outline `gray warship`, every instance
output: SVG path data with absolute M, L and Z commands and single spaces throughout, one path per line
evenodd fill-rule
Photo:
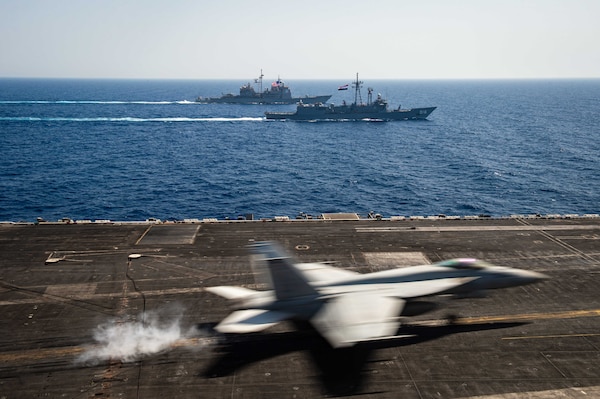
M 344 120 L 356 121 L 356 120 L 379 121 L 412 120 L 419 120 L 426 119 L 437 107 L 431 107 L 404 109 L 398 108 L 394 110 L 389 110 L 387 101 L 378 94 L 375 100 L 373 100 L 373 89 L 368 87 L 368 99 L 366 104 L 362 102 L 361 93 L 361 89 L 363 82 L 359 81 L 357 72 L 356 79 L 351 85 L 355 90 L 355 102 L 349 105 L 344 102 L 342 105 L 326 104 L 321 103 L 307 104 L 302 101 L 297 104 L 296 112 L 265 112 L 266 119 L 275 120 L 289 120 L 306 121 L 331 120 L 335 121 Z
M 198 97 L 195 102 L 204 103 L 217 103 L 240 104 L 293 104 L 301 102 L 305 104 L 325 103 L 332 95 L 292 97 L 291 91 L 280 78 L 271 84 L 270 90 L 269 87 L 263 91 L 263 76 L 262 69 L 259 78 L 255 79 L 255 83 L 259 85 L 258 93 L 250 82 L 240 87 L 239 95 L 231 94 L 226 94 L 217 98 L 208 98 Z

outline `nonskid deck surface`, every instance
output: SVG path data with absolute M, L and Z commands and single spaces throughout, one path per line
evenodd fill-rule
M 459 220 L 226 222 L 191 224 L 78 224 L 0 225 L 2 335 L 0 349 L 0 391 L 4 397 L 105 397 L 182 398 L 213 397 L 309 398 L 353 394 L 376 398 L 492 398 L 543 397 L 586 398 L 600 396 L 600 219 L 517 219 Z M 333 351 L 311 330 L 284 324 L 260 334 L 226 337 L 214 335 L 210 327 L 230 313 L 226 301 L 203 291 L 203 286 L 240 285 L 255 289 L 247 247 L 248 243 L 274 239 L 302 262 L 322 261 L 363 273 L 460 257 L 476 257 L 492 263 L 545 273 L 552 279 L 533 285 L 500 290 L 484 298 L 436 299 L 440 309 L 405 320 L 402 338 Z M 455 315 L 453 325 L 446 322 L 449 314 Z

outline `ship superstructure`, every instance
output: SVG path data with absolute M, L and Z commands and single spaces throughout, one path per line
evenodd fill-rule
M 239 95 L 231 94 L 226 94 L 220 97 L 206 98 L 198 97 L 195 102 L 204 103 L 220 103 L 243 104 L 294 104 L 300 102 L 305 104 L 324 103 L 328 101 L 331 95 L 310 96 L 298 97 L 293 97 L 290 88 L 279 78 L 275 81 L 271 83 L 270 88 L 266 88 L 263 92 L 263 80 L 264 76 L 261 69 L 260 76 L 254 80 L 254 84 L 258 85 L 258 91 L 255 90 L 254 86 L 250 81 L 239 88 Z

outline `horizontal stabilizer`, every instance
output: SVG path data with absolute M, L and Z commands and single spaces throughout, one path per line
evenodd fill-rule
M 370 293 L 368 294 L 356 294 L 340 296 L 326 303 L 321 310 L 311 321 L 313 325 L 319 332 L 335 348 L 355 345 L 358 342 L 394 336 L 399 326 L 398 317 L 405 303 L 402 299 L 386 297 L 376 294 Z
M 246 288 L 233 286 L 217 286 L 213 287 L 209 287 L 205 288 L 205 290 L 214 294 L 218 295 L 227 299 L 234 300 L 244 298 L 256 294 L 257 291 L 254 291 Z
M 232 313 L 218 324 L 215 328 L 218 331 L 222 333 L 249 333 L 262 331 L 290 317 L 290 315 L 286 313 L 260 309 L 248 309 L 246 310 L 240 310 Z

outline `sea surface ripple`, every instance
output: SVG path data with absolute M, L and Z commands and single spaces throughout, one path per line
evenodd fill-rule
M 195 96 L 214 96 L 237 91 L 242 81 L 157 81 L 0 79 L 0 220 L 77 219 L 143 220 L 152 217 L 168 220 L 191 218 L 231 218 L 252 213 L 255 218 L 333 212 L 377 212 L 383 215 L 438 215 L 583 214 L 600 212 L 600 80 L 430 81 L 377 80 L 366 83 L 389 100 L 391 107 L 438 106 L 428 121 L 378 122 L 296 122 L 264 120 L 265 110 L 292 111 L 294 106 L 231 105 L 194 103 Z M 351 93 L 335 90 L 346 81 L 288 81 L 295 95 L 333 94 L 331 102 L 352 101 Z

